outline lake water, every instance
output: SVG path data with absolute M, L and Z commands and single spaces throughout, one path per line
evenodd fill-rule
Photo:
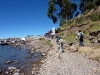
M 32 63 L 41 58 L 41 53 L 38 53 L 36 52 L 33 54 L 30 53 L 30 50 L 26 50 L 28 49 L 24 46 L 22 46 L 20 50 L 19 50 L 12 46 L 11 45 L 9 46 L 3 45 L 5 46 L 0 46 L 0 69 L 6 69 L 10 66 L 19 67 L 28 68 L 26 69 L 31 69 L 32 67 Z M 12 61 L 12 63 L 8 64 L 5 63 L 8 61 Z M 31 58 L 25 58 L 28 57 L 31 56 Z M 14 63 L 17 61 L 19 63 Z

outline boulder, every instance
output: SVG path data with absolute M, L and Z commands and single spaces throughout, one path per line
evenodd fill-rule
M 16 67 L 8 67 L 8 70 L 16 70 Z
M 14 73 L 14 75 L 20 75 L 20 73 Z
M 72 46 L 74 43 L 72 42 L 71 41 L 68 45 Z
M 100 39 L 98 39 L 98 43 L 100 43 Z
M 95 73 L 99 71 L 98 70 L 97 68 L 92 68 L 92 69 Z
M 30 53 L 33 54 L 34 52 L 32 49 Z
M 12 61 L 7 61 L 6 64 L 8 64 L 12 63 Z
M 93 35 L 92 37 L 91 35 L 89 38 L 90 41 L 94 39 Z
M 17 69 L 13 72 L 18 73 L 22 70 L 18 69 Z
M 8 75 L 10 73 L 7 71 L 4 73 Z
M 32 72 L 32 75 L 36 74 L 35 73 L 34 71 L 30 71 Z
M 16 61 L 13 63 L 17 64 L 19 62 Z
M 46 53 L 42 53 L 42 56 L 46 56 Z
M 0 68 L 0 74 L 3 72 Z
M 77 52 L 79 48 L 80 47 L 76 45 L 72 45 L 74 46 L 71 46 L 69 50 L 72 52 Z

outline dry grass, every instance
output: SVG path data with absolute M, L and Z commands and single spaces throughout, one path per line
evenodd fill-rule
M 100 60 L 100 47 L 99 46 L 97 47 L 80 47 L 78 51 L 78 52 L 87 56 L 92 59 Z

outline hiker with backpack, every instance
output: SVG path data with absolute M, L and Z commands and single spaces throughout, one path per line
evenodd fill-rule
M 60 37 L 58 36 L 56 36 L 56 39 L 57 45 L 60 39 Z
M 79 41 L 79 45 L 84 46 L 84 45 L 83 41 L 84 35 L 81 31 L 82 30 L 79 30 L 78 37 Z

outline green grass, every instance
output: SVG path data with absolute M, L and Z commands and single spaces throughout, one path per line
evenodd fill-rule
M 60 37 L 64 36 L 64 33 L 60 33 L 59 36 L 62 36 Z
M 41 42 L 44 42 L 46 40 L 43 38 L 39 38 L 40 43 Z
M 96 22 L 95 25 L 92 26 L 90 30 L 90 32 L 91 32 L 95 31 L 100 30 L 100 22 Z
M 100 14 L 94 13 L 90 15 L 92 21 L 96 21 L 100 20 Z
M 51 45 L 51 40 L 47 40 L 45 43 L 46 45 L 51 46 L 52 44 Z
M 69 33 L 64 37 L 62 38 L 68 42 L 68 43 L 71 42 L 77 42 L 76 39 L 77 35 L 73 33 Z

